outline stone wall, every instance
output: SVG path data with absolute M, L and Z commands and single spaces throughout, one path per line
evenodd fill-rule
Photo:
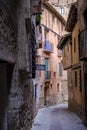
M 85 110 L 81 108 L 78 104 L 75 103 L 77 102 L 72 101 L 74 100 L 69 99 L 69 110 L 76 113 L 83 121 L 85 125 L 86 124 L 87 126 L 87 123 L 85 119 Z
M 33 88 L 32 81 L 33 80 L 29 79 L 29 74 L 22 71 L 22 73 L 21 74 L 19 70 L 20 66 L 25 66 L 26 68 L 26 48 L 27 40 L 25 24 L 25 19 L 28 18 L 29 18 L 29 7 L 27 10 L 28 4 L 26 0 L 23 0 L 18 3 L 20 4 L 15 5 L 16 3 L 16 1 L 12 0 L 13 1 L 7 0 L 3 0 L 3 2 L 0 2 L 0 65 L 2 61 L 7 67 L 9 64 L 9 68 L 6 70 L 7 76 L 2 78 L 6 78 L 7 86 L 7 99 L 6 108 L 4 111 L 5 115 L 4 115 L 6 119 L 3 119 L 3 125 L 6 124 L 8 125 L 4 128 L 1 128 L 2 126 L 1 127 L 0 125 L 0 129 L 5 130 L 30 130 L 32 124 L 33 118 Z M 11 70 L 11 66 L 13 66 L 12 72 L 10 72 Z M 14 6 L 15 8 L 16 6 L 15 10 L 12 8 L 10 8 Z M 2 105 L 3 104 L 0 104 L 0 108 Z M 0 86 L 3 87 L 3 85 Z
M 57 94 L 50 94 L 49 97 L 49 99 L 45 100 L 44 97 L 40 98 L 39 99 L 38 108 L 42 108 L 46 106 L 48 106 L 55 105 L 57 102 Z
M 63 101 L 68 101 L 68 85 L 67 80 L 62 80 L 61 83 L 62 83 L 61 86 L 61 93 Z
M 38 109 L 41 108 L 43 108 L 45 106 L 44 103 L 44 97 L 40 98 L 39 97 Z
M 68 102 L 68 87 L 67 80 L 62 80 L 61 83 L 61 90 L 58 90 L 60 91 L 53 94 L 49 94 L 49 96 L 46 100 L 44 97 L 39 98 L 39 102 L 38 107 L 41 108 L 45 106 L 49 106 L 54 105 L 58 103 L 64 102 Z

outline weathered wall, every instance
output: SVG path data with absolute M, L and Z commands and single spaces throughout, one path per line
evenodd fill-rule
M 72 41 L 69 40 L 67 44 L 63 50 L 62 52 L 63 56 L 62 54 L 63 58 L 63 68 L 65 69 L 69 67 L 71 67 L 72 62 L 71 59 L 71 48 L 72 50 L 70 43 Z
M 78 42 L 79 44 L 78 37 L 80 30 L 80 24 L 81 26 L 80 21 L 79 19 L 75 26 L 72 33 L 72 65 L 74 65 L 78 63 L 79 61 L 79 45 Z
M 63 85 L 62 81 L 60 80 L 66 80 L 66 72 L 63 71 L 63 75 L 61 76 L 60 77 L 59 70 L 59 63 L 61 63 L 62 58 L 59 56 L 58 58 L 58 51 L 57 47 L 58 41 L 59 36 L 63 34 L 64 26 L 64 25 L 58 16 L 54 14 L 54 11 L 53 13 L 52 9 L 47 8 L 46 5 L 42 5 L 43 10 L 44 10 L 42 14 L 41 23 L 42 27 L 41 25 L 42 31 L 42 48 L 38 50 L 38 55 L 41 56 L 37 59 L 40 59 L 38 63 L 41 64 L 45 64 L 45 58 L 49 58 L 48 72 L 49 70 L 49 73 L 50 71 L 49 76 L 50 74 L 49 79 L 46 79 L 45 75 L 45 71 L 41 71 L 39 74 L 38 80 L 39 84 L 38 82 L 39 86 L 38 84 L 39 90 L 39 97 L 38 95 L 39 101 L 39 108 L 40 106 L 43 107 L 45 105 L 52 105 L 62 101 L 62 99 L 61 92 L 58 92 L 58 83 L 60 87 L 61 88 L 66 86 L 67 88 L 67 85 Z M 53 52 L 51 53 L 45 51 L 44 45 L 45 41 L 49 41 L 49 43 L 53 45 Z M 46 36 L 45 34 L 46 32 Z
M 4 4 L 0 2 L 0 61 L 3 61 L 14 65 L 11 77 L 9 81 L 8 80 L 7 83 L 7 87 L 9 88 L 7 92 L 7 98 L 8 102 L 6 106 L 8 109 L 4 111 L 5 114 L 7 110 L 7 114 L 8 115 L 5 115 L 7 120 L 3 120 L 4 123 L 5 125 L 7 121 L 7 127 L 1 129 L 4 130 L 29 130 L 31 126 L 33 117 L 33 91 L 32 82 L 29 78 L 29 77 L 28 73 L 27 75 L 19 72 L 19 67 L 21 66 L 25 66 L 26 68 L 26 51 L 25 46 L 26 48 L 26 42 L 27 38 L 26 35 L 25 20 L 26 16 L 28 19 L 29 15 L 29 10 L 27 10 L 28 6 L 28 5 L 27 1 L 23 0 L 24 1 L 17 1 L 20 3 L 16 5 L 16 1 L 9 1 L 11 0 L 5 1 L 3 0 Z M 5 71 L 9 73 L 10 73 L 11 67 L 9 67 L 9 69 Z M 10 85 L 8 82 L 12 83 Z M 0 106 L 2 105 L 1 103 Z
M 85 94 L 84 87 L 85 89 L 84 84 L 84 66 L 83 61 L 80 61 L 79 58 L 79 39 L 78 39 L 80 31 L 81 31 L 81 23 L 80 19 L 79 19 L 76 24 L 72 32 L 72 69 L 70 70 L 68 70 L 68 85 L 69 89 L 68 87 L 69 91 L 69 108 L 75 112 L 84 120 L 85 118 Z M 70 74 L 71 71 L 71 76 Z

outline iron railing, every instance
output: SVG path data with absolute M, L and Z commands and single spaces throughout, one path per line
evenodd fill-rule
M 51 42 L 47 41 L 45 41 L 44 44 L 44 51 L 51 53 L 53 52 L 53 46 Z

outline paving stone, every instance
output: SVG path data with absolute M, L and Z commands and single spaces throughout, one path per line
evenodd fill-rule
M 39 111 L 37 115 L 34 120 L 34 122 L 32 126 L 32 129 L 30 130 L 87 130 L 87 127 L 84 126 L 82 121 L 77 115 L 72 112 L 71 113 L 68 109 L 68 104 L 66 103 L 62 104 L 64 103 L 60 104 L 54 106 L 41 109 Z

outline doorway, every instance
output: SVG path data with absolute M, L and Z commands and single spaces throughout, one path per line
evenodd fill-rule
M 87 71 L 85 74 L 85 115 L 87 121 Z
M 48 79 L 49 77 L 49 72 L 48 74 L 49 66 L 49 59 L 47 58 L 45 58 L 45 64 L 46 68 L 45 73 L 45 79 Z
M 5 62 L 0 61 L 0 130 L 7 130 L 8 129 L 7 126 L 8 128 L 7 123 L 7 116 L 8 102 L 9 93 L 11 85 L 12 74 L 13 70 L 13 64 L 9 64 Z
M 87 7 L 84 12 L 84 21 L 85 27 L 87 30 Z
M 38 95 L 37 90 L 38 84 L 35 84 L 34 93 L 35 103 L 37 99 L 37 93 Z
M 47 88 L 45 85 L 44 92 L 44 105 L 48 105 L 49 103 L 49 85 Z

